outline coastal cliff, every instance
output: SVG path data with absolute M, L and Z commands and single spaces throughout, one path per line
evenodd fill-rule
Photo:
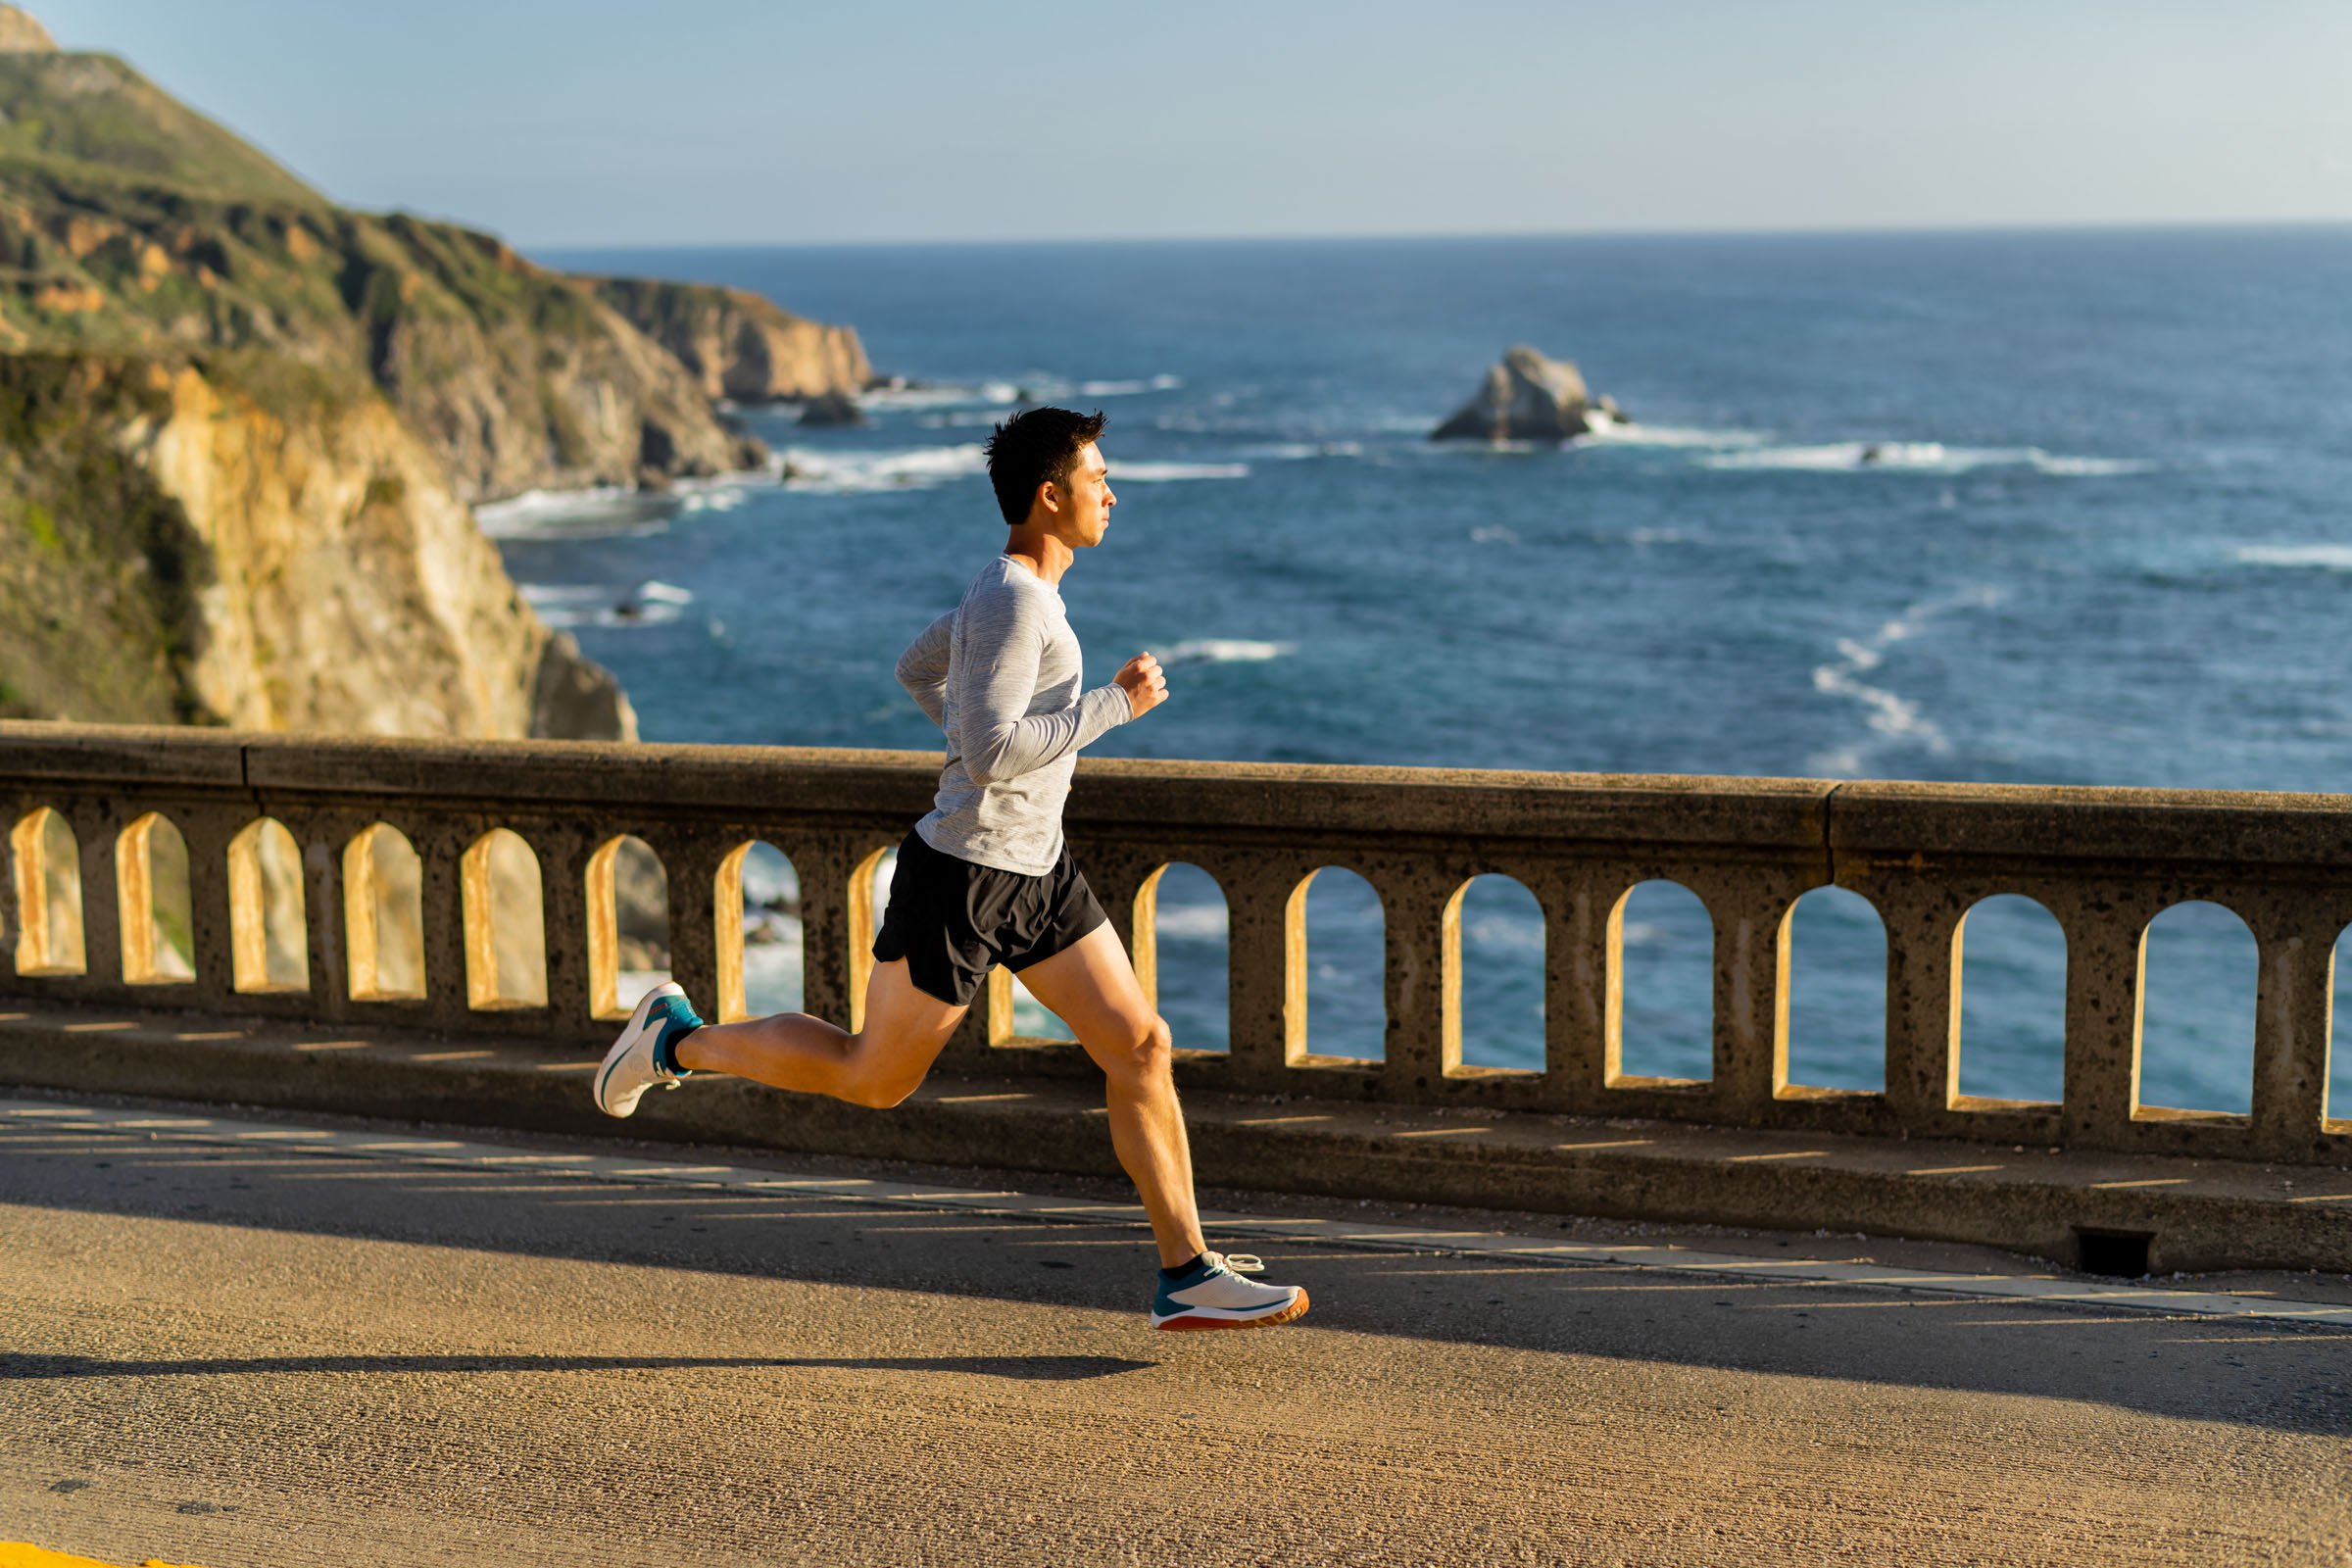
M 433 456 L 369 388 L 313 385 L 289 405 L 284 385 L 253 387 L 250 362 L 219 365 L 16 354 L 0 360 L 0 712 L 402 735 L 634 737 L 634 716 L 616 684 L 527 610 Z
M 706 397 L 743 402 L 801 400 L 856 394 L 875 378 L 855 328 L 818 322 L 792 315 L 763 297 L 743 290 L 657 280 L 614 277 L 594 280 L 598 297 L 683 363 Z
M 416 217 L 346 210 L 111 55 L 62 52 L 23 10 L 0 5 L 0 713 L 398 734 L 634 739 L 635 718 L 615 682 L 530 611 L 472 519 L 469 503 L 542 489 L 660 483 L 759 466 L 765 449 L 724 423 L 715 395 L 803 396 L 861 389 L 869 373 L 855 336 L 722 288 L 574 278 L 534 264 L 492 235 Z M 649 335 L 607 293 L 648 312 Z

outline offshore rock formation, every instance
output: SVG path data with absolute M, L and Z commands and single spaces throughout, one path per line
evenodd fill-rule
M 707 398 L 748 403 L 806 400 L 854 394 L 874 381 L 873 372 L 855 328 L 812 321 L 790 314 L 763 297 L 740 289 L 645 279 L 595 278 L 596 296 L 682 363 Z
M 1510 348 L 1500 362 L 1491 368 L 1476 395 L 1433 431 L 1432 440 L 1537 441 L 1561 442 L 1592 430 L 1596 413 L 1605 420 L 1614 417 L 1614 404 L 1603 398 L 1597 406 L 1590 400 L 1585 383 L 1574 362 L 1552 360 L 1531 347 L 1521 345 Z
M 403 734 L 634 738 L 634 717 L 616 684 L 523 604 L 466 503 L 531 490 L 662 481 L 756 466 L 765 450 L 720 421 L 704 377 L 601 297 L 599 284 L 540 269 L 493 236 L 408 216 L 346 211 L 111 56 L 58 51 L 30 16 L 0 5 L 0 713 L 211 723 Z M 853 333 L 756 310 L 722 290 L 661 284 L 670 315 L 743 319 L 758 344 L 729 350 L 741 363 L 793 350 L 809 388 L 831 368 L 854 390 L 867 373 Z

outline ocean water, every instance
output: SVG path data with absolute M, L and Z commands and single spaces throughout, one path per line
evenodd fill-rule
M 877 366 L 933 385 L 877 399 L 866 429 L 800 430 L 787 410 L 740 411 L 790 464 L 789 478 L 695 487 L 678 496 L 526 499 L 484 514 L 529 598 L 627 684 L 649 740 L 932 748 L 939 737 L 891 677 L 896 656 L 1004 541 L 978 455 L 989 425 L 1024 397 L 1102 410 L 1118 508 L 1108 537 L 1062 584 L 1096 681 L 1145 647 L 1171 663 L 1171 703 L 1097 745 L 1094 755 L 2339 791 L 2352 773 L 2352 228 L 861 248 L 548 254 L 553 265 L 729 282 L 859 329 Z M 2150 936 L 2146 1100 L 2243 1110 L 2250 1079 L 2253 943 L 2224 910 L 2171 910 Z M 1969 1092 L 2055 1098 L 2064 945 L 2037 906 L 2002 900 L 1970 919 L 1962 1060 Z M 1884 938 L 1864 900 L 1825 891 L 1797 910 L 1790 1049 L 1799 1081 L 1871 1087 L 1882 1075 Z M 1709 931 L 1693 898 L 1656 884 L 1628 906 L 1628 1068 L 1704 1076 Z M 1574 360 L 1637 423 L 1555 451 L 1436 446 L 1423 438 L 1513 342 Z M 1464 907 L 1466 1034 L 1473 1059 L 1529 1063 L 1540 1049 L 1541 925 L 1525 890 L 1482 878 Z M 1377 1053 L 1379 907 L 1360 881 L 1327 871 L 1308 899 L 1315 1049 Z M 1162 889 L 1163 1007 L 1183 1044 L 1223 1043 L 1223 909 L 1205 876 L 1178 869 Z M 790 1001 L 789 941 L 763 947 L 766 1002 Z

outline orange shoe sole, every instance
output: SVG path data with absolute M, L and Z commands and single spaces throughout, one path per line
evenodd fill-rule
M 1261 1317 L 1242 1320 L 1194 1317 L 1174 1318 L 1154 1326 L 1159 1331 L 1185 1332 L 1222 1330 L 1243 1330 L 1276 1326 L 1294 1321 L 1307 1311 L 1309 1304 L 1307 1291 L 1300 1289 L 1295 1300 L 1281 1311 Z

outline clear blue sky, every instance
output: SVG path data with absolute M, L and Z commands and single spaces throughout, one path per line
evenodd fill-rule
M 458 218 L 532 246 L 979 239 L 2352 220 L 2352 0 L 1494 0 L 1456 7 L 1373 0 L 1076 6 L 1021 0 L 406 0 L 397 6 L 312 0 L 52 0 L 28 6 L 67 47 L 118 52 L 343 202 Z

